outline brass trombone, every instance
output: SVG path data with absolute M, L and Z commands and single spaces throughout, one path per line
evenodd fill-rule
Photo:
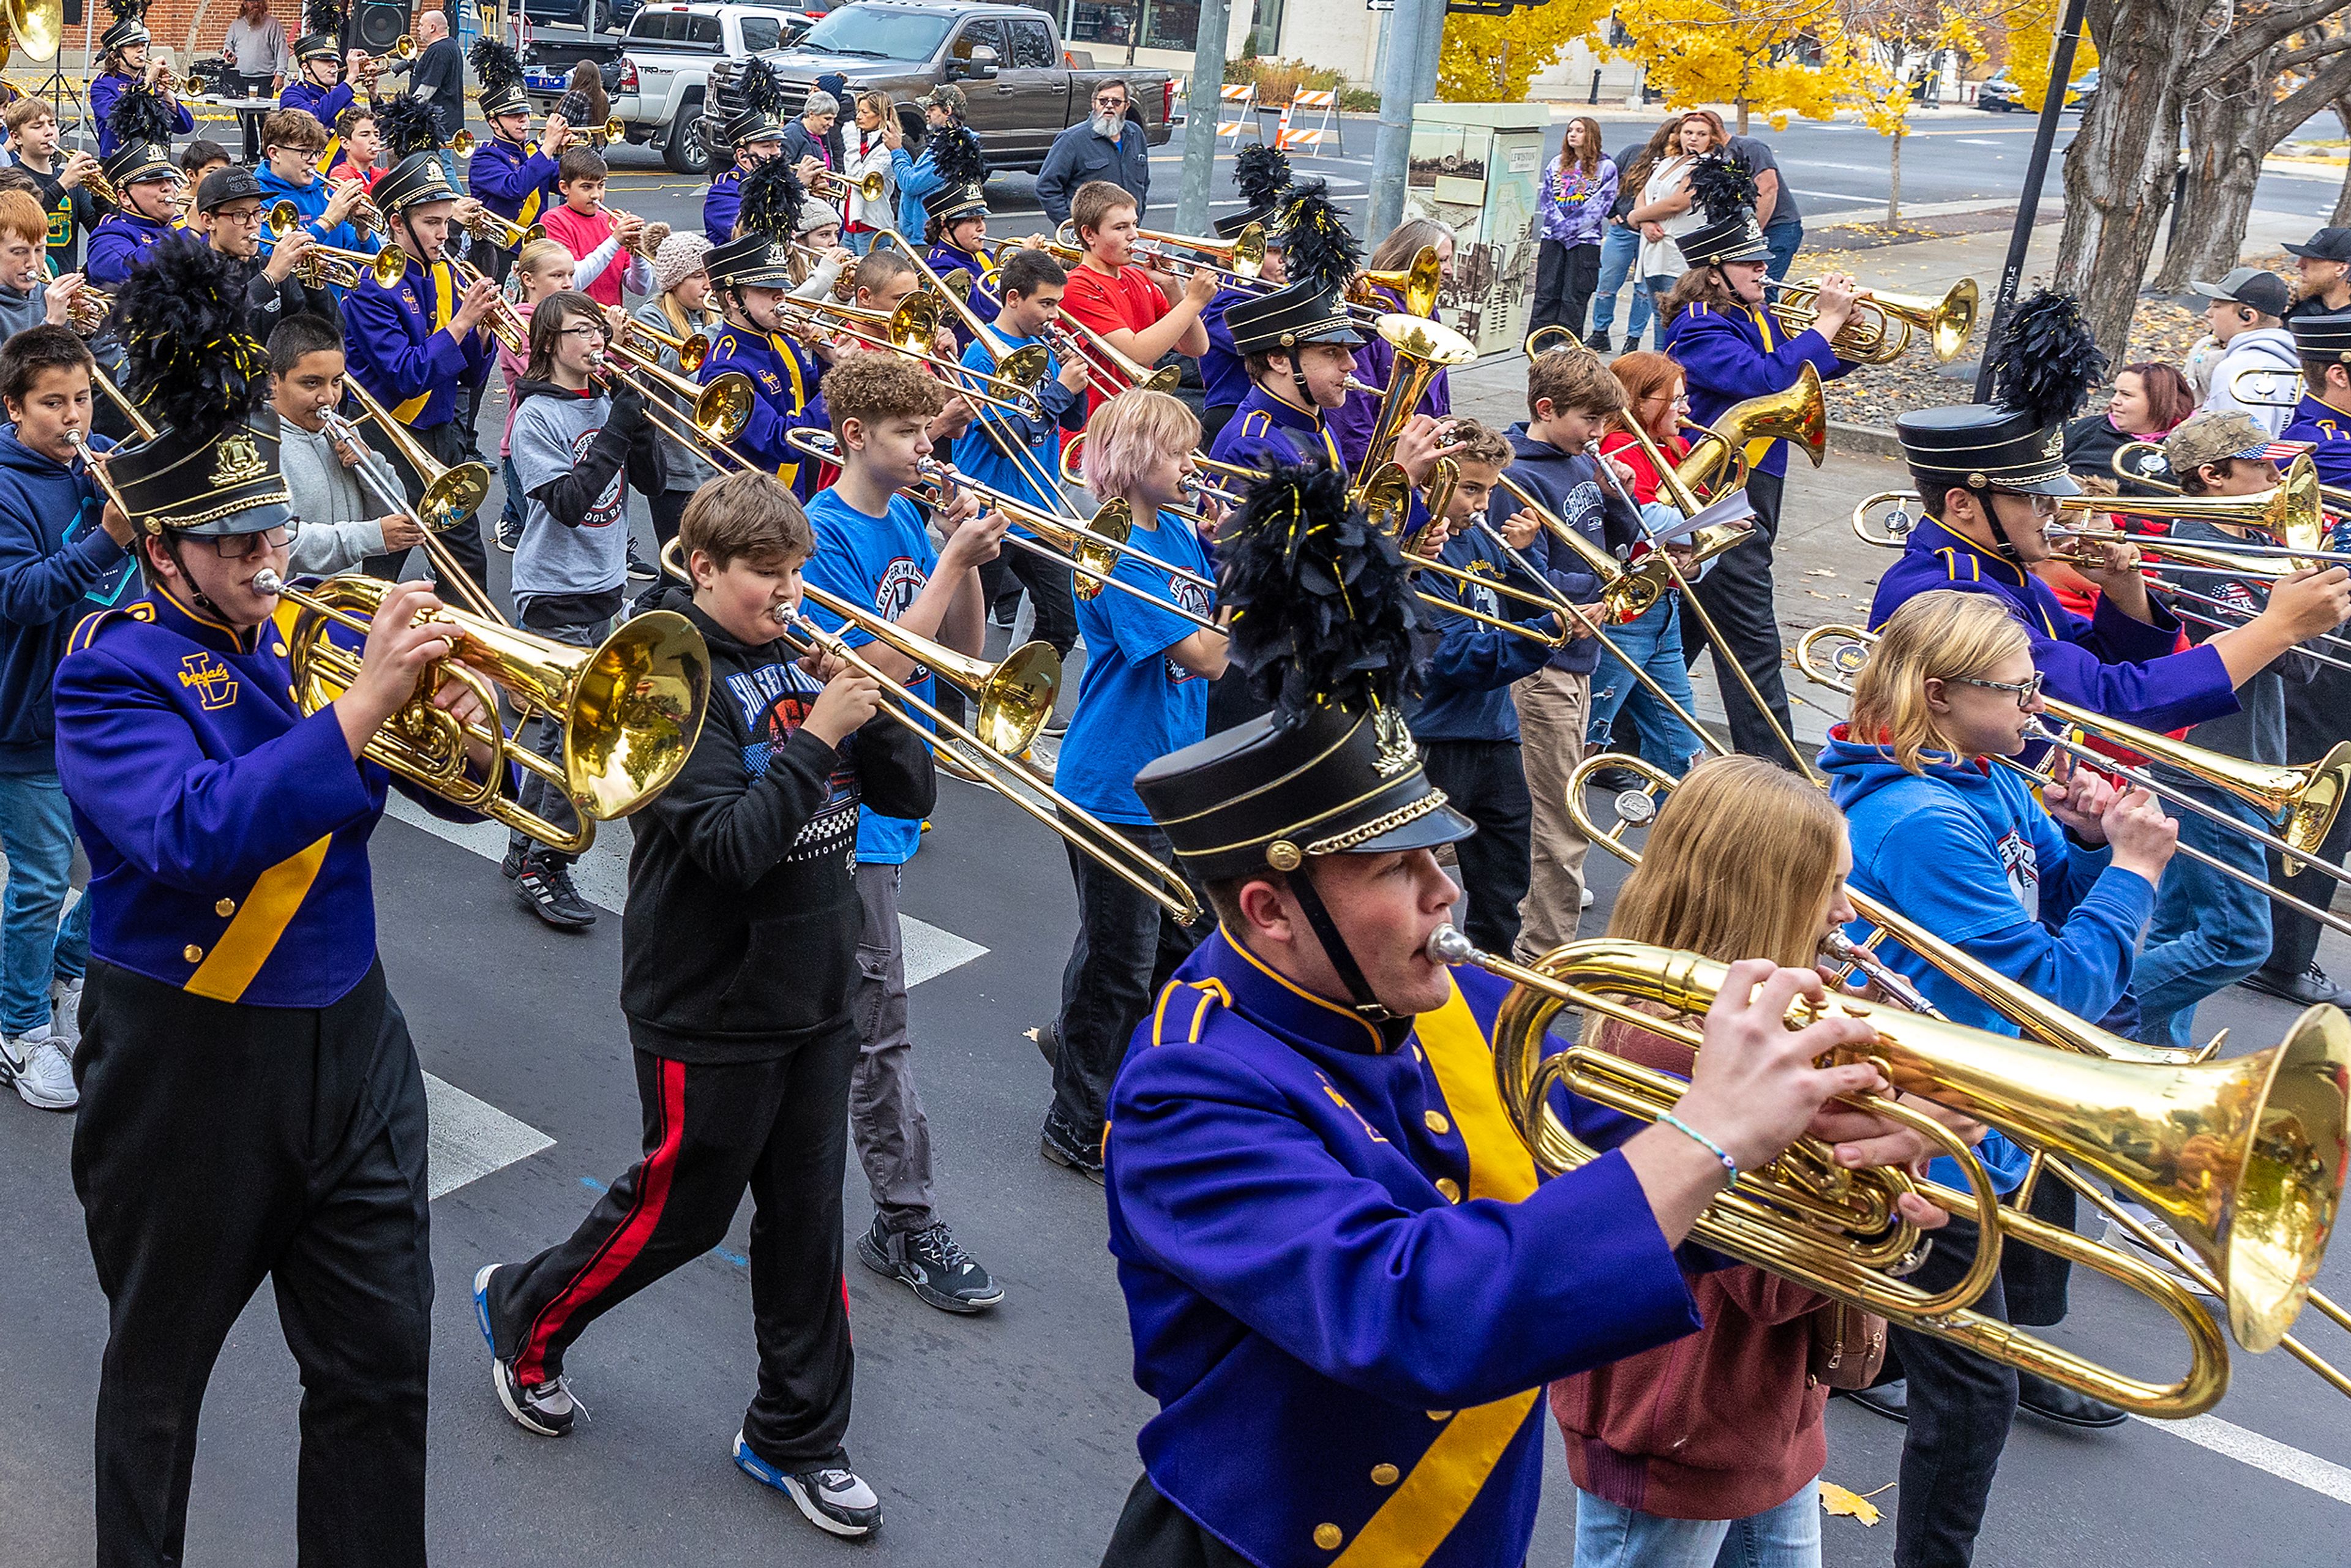
M 2228 391 L 2237 402 L 2252 407 L 2297 408 L 2307 394 L 2305 380 L 2299 371 L 2283 371 L 2258 366 L 2247 366 L 2233 373 Z M 2286 387 L 2285 396 L 2277 396 L 2275 388 L 2282 382 Z M 2248 391 L 2249 386 L 2259 386 L 2262 391 Z
M 114 381 L 100 368 L 93 364 L 89 371 L 93 385 L 120 411 L 136 435 L 142 440 L 152 440 L 159 434 L 158 428 L 135 406 Z
M 346 374 L 344 387 L 360 406 L 363 417 L 377 423 L 400 457 L 417 476 L 423 492 L 414 516 L 428 535 L 444 532 L 475 515 L 486 498 L 492 476 L 482 463 L 443 464 L 415 440 L 405 426 L 356 379 Z
M 1534 329 L 1528 333 L 1522 344 L 1522 352 L 1531 361 L 1547 352 L 1583 348 L 1583 344 L 1571 329 L 1562 325 L 1552 324 Z
M 496 291 L 485 324 L 495 340 L 517 357 L 528 361 L 528 324 L 517 307 L 501 289 Z M 446 258 L 461 292 L 470 292 L 475 285 L 488 280 L 486 276 L 462 256 L 453 254 Z
M 624 342 L 611 342 L 606 350 L 611 358 L 600 365 L 601 371 L 635 382 L 641 379 L 653 387 L 638 386 L 640 391 L 664 392 L 682 400 L 690 412 L 695 438 L 717 445 L 729 441 L 747 424 L 757 393 L 749 377 L 738 371 L 727 371 L 705 383 L 690 381 L 668 371 Z M 647 397 L 648 405 L 663 401 L 657 394 Z
M 2079 1164 L 2161 1215 L 2210 1264 L 2239 1344 L 2258 1352 L 2277 1345 L 2307 1298 L 2340 1203 L 2350 1116 L 2342 1084 L 2351 1067 L 2351 1022 L 2334 1008 L 2311 1009 L 2279 1045 L 2243 1059 L 2181 1065 L 2091 1060 L 1861 998 L 1838 997 L 1835 1010 L 1865 1019 L 1877 1037 L 1838 1056 L 1875 1062 L 1895 1086 L 1981 1121 L 2027 1146 Z M 1918 1332 L 1933 1333 L 2143 1416 L 2179 1419 L 2210 1408 L 2227 1390 L 2230 1360 L 2217 1324 L 2168 1271 L 1985 1198 L 1980 1161 L 1960 1145 L 1969 1193 L 1920 1183 L 1923 1196 L 1951 1211 L 1980 1217 L 1976 1265 L 1957 1288 L 1931 1297 L 1857 1253 L 1884 1250 L 1882 1215 L 1900 1177 L 1881 1171 L 1854 1172 L 1841 1197 L 1822 1194 L 1801 1145 L 1761 1171 L 1742 1174 L 1696 1221 L 1691 1239 Z M 1479 952 L 1447 925 L 1428 944 L 1433 961 L 1474 963 L 1513 983 L 1494 1027 L 1496 1072 L 1505 1109 L 1543 1171 L 1568 1171 L 1597 1157 L 1547 1102 L 1553 1083 L 1629 1115 L 1652 1119 L 1671 1108 L 1687 1084 L 1592 1047 L 1543 1054 L 1548 1022 L 1568 1005 L 1700 1049 L 1702 1031 L 1640 1009 L 1642 1002 L 1687 1017 L 1704 1013 L 1728 982 L 1728 966 L 1690 953 L 1608 938 L 1569 943 L 1530 967 Z M 2190 1345 L 2189 1366 L 2179 1380 L 2158 1385 L 2116 1373 L 1971 1309 L 1973 1286 L 2006 1239 L 2077 1261 L 2139 1291 L 2178 1321 Z M 1931 1119 L 1882 1096 L 1856 1103 L 1950 1149 L 1957 1141 Z M 1785 1022 L 1799 1029 L 1820 1016 L 1800 1000 Z
M 1027 392 L 1032 392 L 1046 375 L 1051 352 L 1040 343 L 1015 350 L 969 306 L 970 274 L 960 269 L 943 278 L 918 250 L 893 229 L 884 229 L 875 244 L 892 244 L 912 263 L 931 292 L 959 319 L 967 330 L 986 348 L 997 369 L 997 378 Z M 966 375 L 975 373 L 964 367 Z
M 452 627 L 452 652 L 419 682 L 417 695 L 367 741 L 365 756 L 420 786 L 566 853 L 578 853 L 592 842 L 596 822 L 626 815 L 656 797 L 684 766 L 706 715 L 711 665 L 704 638 L 682 614 L 658 611 L 634 616 L 596 649 L 580 648 L 445 606 L 428 618 Z M 361 654 L 328 636 L 331 625 L 367 634 L 392 583 L 360 574 L 334 576 L 308 589 L 297 589 L 266 570 L 253 580 L 256 592 L 285 597 L 302 608 L 288 639 L 298 699 L 306 716 L 330 705 L 360 675 Z M 470 688 L 486 715 L 496 715 L 501 689 L 562 725 L 559 765 L 520 745 L 495 724 L 463 723 L 430 700 L 443 676 Z M 508 765 L 532 771 L 562 789 L 579 815 L 579 827 L 567 832 L 503 793 Z M 476 740 L 490 747 L 494 762 L 484 779 L 467 772 L 467 746 Z
M 1907 350 L 1915 333 L 1924 333 L 1937 362 L 1949 362 L 1963 350 L 1979 311 L 1979 288 L 1973 278 L 1961 278 L 1940 298 L 1865 290 L 1855 300 L 1852 316 L 1830 345 L 1839 357 L 1851 362 L 1890 364 Z M 1788 331 L 1800 333 L 1818 321 L 1818 279 L 1810 279 L 1782 285 L 1770 309 Z
M 1028 419 L 1044 417 L 1031 390 L 1003 375 L 989 375 L 930 351 L 930 346 L 941 326 L 941 296 L 926 288 L 909 293 L 890 313 L 838 303 L 832 300 L 784 298 L 779 307 L 814 328 L 833 331 L 945 371 L 956 394 L 973 402 L 1001 408 Z
M 2167 496 L 2155 497 L 2089 496 L 2059 497 L 2057 506 L 2060 512 L 2087 512 L 2154 518 L 2194 518 L 2263 528 L 2277 539 L 2316 541 L 2324 530 L 2323 499 L 2313 460 L 2306 452 L 2296 457 L 2280 484 L 2254 496 Z M 2231 546 L 2181 543 L 2149 538 L 2141 542 L 2180 559 L 2229 566 L 2232 561 L 2211 562 L 2210 557 L 2233 555 Z M 2247 575 L 2278 576 L 2300 569 L 2294 564 L 2261 566 L 2257 559 L 2241 556 Z
M 1266 250 L 1266 236 L 1262 225 L 1252 222 L 1229 242 L 1138 229 L 1137 240 L 1155 246 L 1156 258 L 1178 277 L 1187 277 L 1203 267 L 1231 277 L 1256 280 L 1261 275 Z M 1197 261 L 1166 254 L 1174 250 L 1188 250 L 1202 259 Z
M 2118 479 L 2144 485 L 2170 495 L 2184 495 L 2183 487 L 2172 476 L 2160 443 L 2131 441 L 2118 447 L 2110 462 L 2110 470 Z M 2321 484 L 2317 490 L 2325 509 L 2332 512 L 2351 511 L 2351 488 Z M 2341 558 L 2351 560 L 2351 554 Z
M 682 371 L 689 374 L 697 371 L 707 356 L 710 345 L 706 335 L 698 332 L 681 338 L 631 318 L 626 324 L 623 340 L 629 335 L 641 335 L 677 353 Z

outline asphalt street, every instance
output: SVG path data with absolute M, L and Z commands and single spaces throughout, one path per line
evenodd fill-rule
M 1137 1467 L 1133 1437 L 1151 1408 L 1135 1388 L 1099 1190 L 1036 1155 L 1050 1074 L 1025 1032 L 1052 1017 L 1075 920 L 1062 847 L 997 798 L 950 781 L 906 883 L 919 1075 L 940 1158 L 943 1210 L 961 1239 L 1008 1287 L 1006 1303 L 983 1318 L 946 1317 L 852 1263 L 847 1280 L 860 1367 L 851 1453 L 882 1495 L 889 1523 L 861 1547 L 822 1539 L 783 1500 L 737 1473 L 726 1454 L 753 1381 L 744 1212 L 725 1245 L 597 1323 L 568 1359 L 590 1419 L 560 1442 L 527 1436 L 497 1406 L 467 1287 L 482 1263 L 520 1258 L 562 1235 L 636 1153 L 639 1118 L 617 1001 L 619 920 L 611 914 L 582 936 L 551 933 L 519 907 L 493 866 L 496 836 L 386 821 L 374 840 L 380 946 L 434 1084 L 436 1278 L 430 1537 L 434 1562 L 452 1568 L 782 1562 L 1095 1563 Z M 2021 1417 L 2009 1446 L 1978 1562 L 2035 1568 L 2102 1562 L 2176 1565 L 2342 1563 L 2351 1495 L 2351 1428 L 2339 1398 L 2282 1354 L 2236 1355 L 2231 1395 L 2212 1417 L 2084 1434 Z M 9 1254 L 0 1282 L 0 1558 L 5 1568 L 57 1568 L 91 1559 L 90 1411 L 107 1326 L 68 1171 L 72 1122 L 0 1095 L 0 1159 Z M 187 1562 L 241 1565 L 292 1563 L 296 1379 L 265 1291 L 240 1320 L 212 1381 L 194 1481 Z M 2178 1376 L 2180 1337 L 2142 1298 L 2077 1270 L 2071 1319 L 2049 1336 L 2068 1349 L 2158 1380 Z M 1867 1493 L 1896 1480 L 1900 1429 L 1840 1401 L 1830 1407 L 1828 1480 Z M 2230 1027 L 2231 1053 L 2273 1044 L 2294 1018 L 2288 1005 L 2234 990 L 2206 1005 L 2202 1028 Z M 1565 1568 L 1572 1557 L 1573 1494 L 1554 1437 L 1532 1563 Z M 699 188 L 637 173 L 626 151 L 613 203 L 683 225 L 697 222 Z M 1896 1491 L 1883 1492 L 1887 1523 L 1825 1521 L 1825 1560 L 1843 1568 L 1889 1563 Z M 582 887 L 617 911 L 628 830 L 615 824 L 583 864 Z M 1953 194 L 1990 183 L 1980 148 L 1920 158 Z M 1866 169 L 1827 170 L 1835 132 L 1821 132 L 1798 177 L 1865 195 Z M 1621 870 L 1596 852 L 1587 934 L 1602 930 Z M 848 1182 L 848 1228 L 862 1229 L 872 1208 L 853 1167 Z M 2351 1348 L 2314 1313 L 2303 1327 L 2322 1354 Z M 1017 213 L 1029 183 L 1008 176 L 990 194 Z M 2322 1282 L 2351 1296 L 2351 1251 Z M 1281 1455 L 1265 1455 L 1268 1485 L 1280 1485 Z M 1465 1299 L 1465 1322 L 1493 1308 Z

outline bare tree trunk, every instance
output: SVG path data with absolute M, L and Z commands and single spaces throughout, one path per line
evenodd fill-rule
M 1890 140 L 1889 162 L 1889 190 L 1886 222 L 1889 228 L 1899 225 L 1901 184 L 1901 152 L 1907 131 L 1907 126 L 1896 130 Z
M 2154 284 L 2159 292 L 2179 292 L 2197 279 L 2216 280 L 2236 266 L 2263 159 L 2272 145 L 2262 127 L 2273 76 L 2265 56 L 2210 88 L 2190 93 L 2187 105 L 2188 165 L 2184 204 L 2173 219 L 2172 236 Z
M 2176 167 L 2183 61 L 2189 59 L 2201 10 L 2199 0 L 2093 0 L 2090 18 L 2100 53 L 2101 88 L 2065 155 L 2066 213 L 2053 286 L 2077 298 L 2085 322 L 2109 357 L 2120 362 L 2142 279 L 2160 233 Z
M 2338 194 L 2333 213 L 2329 219 L 2330 227 L 2351 225 L 2351 163 L 2346 163 L 2346 176 Z M 2351 97 L 2336 100 L 2331 107 L 2345 126 L 2351 127 Z

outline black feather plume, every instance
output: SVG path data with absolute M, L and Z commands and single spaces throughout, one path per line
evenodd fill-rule
M 1397 702 L 1411 668 L 1412 593 L 1397 545 L 1348 505 L 1346 476 L 1331 466 L 1276 466 L 1220 534 L 1217 548 L 1219 600 L 1231 606 L 1232 658 L 1248 674 L 1252 693 L 1273 705 L 1279 723 L 1299 723 L 1319 706 L 1335 706 L 1359 713 Z
M 737 78 L 738 87 L 747 109 L 781 119 L 783 89 L 781 81 L 765 60 L 754 56 L 745 60 Z
M 267 392 L 266 350 L 246 330 L 244 265 L 207 246 L 165 244 L 151 247 L 116 293 L 110 321 L 126 350 L 120 382 L 126 395 L 157 424 L 185 434 L 204 436 L 247 417 Z
M 164 106 L 160 97 L 141 82 L 125 89 L 107 116 L 107 128 L 120 146 L 152 144 L 170 147 L 176 129 L 175 118 Z
M 1290 282 L 1311 281 L 1324 293 L 1342 290 L 1362 267 L 1361 253 L 1341 211 L 1327 198 L 1325 183 L 1315 181 L 1292 187 L 1290 203 L 1281 221 L 1280 231 L 1286 239 L 1286 275 Z
M 149 4 L 149 0 L 107 0 L 107 9 L 118 20 L 141 20 Z
M 2043 289 L 2012 308 L 2004 324 L 2001 338 L 1988 352 L 1997 374 L 1995 402 L 2031 413 L 2041 426 L 2052 426 L 2073 417 L 2088 392 L 2104 380 L 2109 361 L 2082 321 L 2073 297 Z
M 796 238 L 806 193 L 805 187 L 786 160 L 778 157 L 762 163 L 743 178 L 739 188 L 738 233 L 758 232 L 783 241 Z
M 958 124 L 950 127 L 939 136 L 934 160 L 935 168 L 953 186 L 967 184 L 984 184 L 988 172 L 979 139 L 976 133 Z
M 377 110 L 378 128 L 395 162 L 419 152 L 438 151 L 444 145 L 433 108 L 405 92 L 381 100 Z
M 1721 223 L 1734 219 L 1741 209 L 1753 209 L 1761 197 L 1753 173 L 1742 159 L 1714 152 L 1699 159 L 1689 174 L 1694 204 L 1702 210 L 1710 223 Z
M 1236 160 L 1233 181 L 1240 195 L 1251 209 L 1270 206 L 1281 198 L 1291 183 L 1291 165 L 1285 152 L 1262 145 L 1252 145 L 1240 151 Z
M 305 11 L 308 29 L 311 35 L 340 38 L 345 24 L 346 9 L 340 0 L 308 0 Z
M 499 39 L 486 35 L 475 43 L 468 56 L 483 93 L 486 95 L 522 83 L 524 68 L 515 49 Z

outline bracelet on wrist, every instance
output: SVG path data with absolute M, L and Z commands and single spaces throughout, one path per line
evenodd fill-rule
M 1707 1150 L 1734 1180 L 1740 1173 L 1740 1168 L 1734 1158 L 1716 1141 L 1685 1123 L 1670 1111 L 1659 1113 L 1658 1121 L 1687 1136 Z

